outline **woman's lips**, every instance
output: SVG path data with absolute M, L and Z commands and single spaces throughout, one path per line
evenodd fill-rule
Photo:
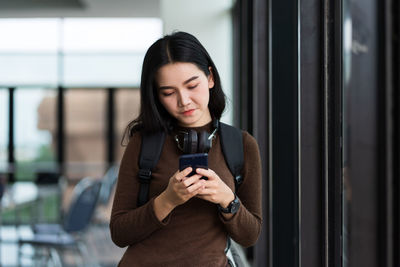
M 184 116 L 188 116 L 192 115 L 195 110 L 196 109 L 192 109 L 185 111 L 182 113 Z

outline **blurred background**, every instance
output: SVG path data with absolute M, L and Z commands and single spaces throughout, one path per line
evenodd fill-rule
M 219 69 L 227 95 L 232 93 L 232 33 L 231 12 L 233 1 L 206 2 L 190 1 L 162 1 L 158 0 L 140 1 L 65 0 L 43 1 L 0 1 L 0 177 L 4 193 L 1 210 L 0 266 L 45 266 L 49 265 L 82 266 L 116 266 L 124 251 L 112 245 L 108 231 L 108 222 L 111 210 L 113 187 L 124 148 L 121 144 L 125 126 L 139 114 L 139 88 L 142 62 L 147 48 L 160 37 L 175 30 L 182 30 L 194 33 L 207 48 Z M 103 203 L 97 203 L 92 217 L 84 228 L 75 220 L 67 222 L 73 212 L 73 205 L 82 205 L 79 195 L 80 191 L 90 190 L 90 186 L 81 181 L 91 179 L 100 182 L 104 195 Z M 55 240 L 47 240 L 39 245 L 35 239 L 38 224 L 60 224 L 65 232 L 73 234 L 74 244 L 54 244 Z M 223 117 L 226 122 L 232 121 L 232 113 L 229 108 Z M 79 256 L 71 257 L 68 253 L 75 250 Z M 86 259 L 89 254 L 92 260 Z M 79 244 L 75 244 L 79 236 Z
M 119 164 L 124 150 L 121 141 L 126 125 L 138 115 L 141 64 L 148 45 L 164 35 L 179 30 L 193 33 L 207 49 L 219 70 L 228 105 L 222 120 L 250 132 L 258 140 L 263 168 L 263 225 L 259 240 L 255 246 L 241 250 L 247 266 L 274 267 L 400 266 L 400 3 L 394 0 L 266 0 L 110 0 L 0 0 L 0 221 L 0 266 L 116 266 L 125 249 L 116 247 L 110 240 L 108 225 Z

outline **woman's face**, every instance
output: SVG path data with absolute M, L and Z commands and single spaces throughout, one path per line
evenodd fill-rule
M 159 69 L 157 73 L 158 95 L 160 101 L 170 115 L 177 119 L 179 124 L 186 127 L 197 127 L 205 125 L 211 121 L 211 115 L 208 107 L 209 99 L 209 90 L 214 86 L 214 82 L 212 74 L 207 77 L 195 64 L 178 62 L 165 65 Z

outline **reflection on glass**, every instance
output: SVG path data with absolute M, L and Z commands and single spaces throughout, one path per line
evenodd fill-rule
M 9 108 L 9 104 L 8 102 L 9 98 L 8 89 L 6 88 L 0 88 L 0 173 L 5 172 L 7 167 L 7 163 L 8 157 L 7 153 L 8 139 L 8 130 L 9 132 L 8 125 L 9 121 L 8 120 L 9 112 L 8 114 Z
M 115 134 L 116 138 L 115 142 L 116 146 L 116 162 L 119 164 L 122 158 L 123 150 L 124 152 L 125 147 L 121 146 L 121 142 L 125 129 L 129 122 L 136 118 L 139 114 L 140 102 L 140 93 L 139 89 L 120 89 L 116 92 L 115 99 L 115 108 L 116 112 L 115 116 L 116 122 L 116 132 Z
M 55 114 L 55 103 L 48 103 L 48 99 L 55 98 L 56 90 L 50 90 L 31 88 L 26 89 L 15 89 L 15 120 L 15 149 L 16 171 L 16 179 L 21 180 L 33 180 L 37 178 L 37 173 L 50 172 L 54 172 L 56 167 L 55 162 L 55 155 L 52 132 L 55 128 L 55 118 L 51 116 L 49 118 L 47 114 Z
M 351 199 L 351 184 L 348 169 L 348 139 L 349 126 L 347 123 L 347 111 L 348 87 L 351 75 L 351 61 L 352 53 L 351 55 L 352 41 L 352 23 L 350 9 L 350 0 L 344 0 L 342 14 L 343 12 L 342 30 L 343 34 L 342 39 L 343 45 L 342 64 L 343 62 L 342 85 L 343 90 L 342 94 L 343 112 L 342 111 L 343 116 L 342 121 L 343 125 L 342 129 L 343 129 L 342 137 L 343 143 L 342 159 L 343 173 L 342 171 L 343 183 L 342 216 L 343 220 L 342 225 L 343 239 L 343 245 L 342 243 L 343 251 L 342 266 L 345 267 L 349 266 L 349 258 L 350 258 L 348 245 L 349 241 L 350 231 L 351 231 L 349 222 Z
M 106 90 L 102 89 L 101 90 L 89 89 L 86 90 L 72 89 L 65 92 L 65 139 L 66 143 L 65 147 L 66 151 L 66 176 L 70 179 L 80 179 L 86 176 L 100 177 L 104 174 L 106 166 L 106 145 L 105 141 L 106 109 Z

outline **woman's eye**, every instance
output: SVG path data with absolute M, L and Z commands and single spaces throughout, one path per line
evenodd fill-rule
M 196 85 L 188 86 L 188 89 L 193 89 L 197 87 L 198 85 L 197 83 Z
M 166 96 L 165 97 L 169 96 L 173 94 L 173 92 L 162 92 L 162 96 Z

